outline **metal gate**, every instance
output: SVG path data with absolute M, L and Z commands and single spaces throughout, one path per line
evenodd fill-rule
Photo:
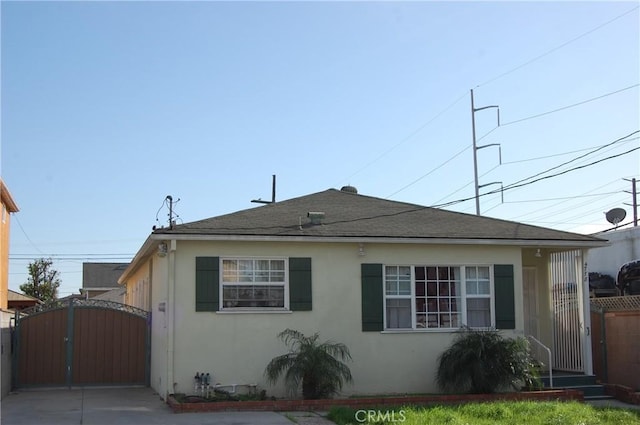
M 149 385 L 150 369 L 150 314 L 142 310 L 115 302 L 96 300 L 69 299 L 63 302 L 57 301 L 51 304 L 17 312 L 15 321 L 12 381 L 14 388 L 40 386 L 108 385 Z
M 566 371 L 579 372 L 584 372 L 583 359 L 583 308 L 582 303 L 583 275 L 580 251 L 571 251 L 567 252 L 552 253 L 550 259 L 550 280 L 552 297 L 554 332 L 553 365 L 554 369 Z

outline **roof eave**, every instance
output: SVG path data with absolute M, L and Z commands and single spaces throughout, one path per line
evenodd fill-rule
M 147 238 L 130 263 L 119 278 L 118 277 L 117 283 L 120 285 L 124 284 L 129 277 L 133 274 L 144 261 L 153 251 L 155 247 L 156 242 L 154 242 L 160 238 L 153 238 L 157 235 L 151 234 Z M 167 239 L 166 237 L 161 239 Z
M 0 179 L 0 190 L 1 202 L 6 205 L 7 209 L 10 213 L 14 213 L 19 211 L 19 209 L 7 187 L 4 182 Z
M 273 242 L 305 242 L 328 243 L 380 243 L 403 244 L 419 244 L 440 245 L 444 244 L 465 245 L 491 245 L 537 247 L 561 247 L 590 248 L 603 247 L 609 245 L 608 241 L 599 238 L 592 240 L 529 239 L 451 238 L 437 238 L 417 237 L 413 238 L 393 237 L 349 236 L 334 237 L 320 236 L 281 236 L 259 235 L 231 235 L 209 234 L 179 234 L 159 233 L 150 235 L 149 239 L 154 240 L 216 241 L 250 241 Z

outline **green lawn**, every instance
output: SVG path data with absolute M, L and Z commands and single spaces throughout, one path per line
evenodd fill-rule
M 640 424 L 640 411 L 610 408 L 598 408 L 578 402 L 522 402 L 474 403 L 454 406 L 410 407 L 390 409 L 385 407 L 381 408 L 367 408 L 372 411 L 343 408 L 333 408 L 328 417 L 339 425 L 375 424 L 380 425 L 402 424 L 407 425 L 514 425 L 518 424 L 535 425 L 627 425 Z

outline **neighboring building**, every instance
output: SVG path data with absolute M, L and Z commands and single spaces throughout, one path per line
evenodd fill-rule
M 0 178 L 0 204 L 1 202 L 0 223 L 0 309 L 7 309 L 8 305 L 7 294 L 8 296 L 8 278 L 9 254 L 10 214 L 20 211 L 17 206 L 4 182 Z
M 608 239 L 610 243 L 608 246 L 594 249 L 589 252 L 588 268 L 590 272 L 594 272 L 609 275 L 616 279 L 621 266 L 628 262 L 640 259 L 640 227 L 631 227 L 598 234 L 595 236 Z
M 118 279 L 122 274 L 129 264 L 127 263 L 94 263 L 85 262 L 83 265 L 83 286 L 79 291 L 86 298 L 94 298 L 99 295 L 102 296 L 107 293 L 111 293 L 106 298 L 111 301 L 124 302 L 123 288 L 118 285 Z M 114 292 L 110 291 L 117 290 Z
M 588 289 L 584 283 L 582 260 L 589 248 L 604 246 L 605 239 L 359 195 L 352 186 L 339 190 L 334 189 L 213 218 L 153 230 L 119 280 L 127 286 L 127 303 L 152 310 L 151 386 L 164 398 L 171 393 L 191 393 L 196 372 L 211 372 L 213 382 L 225 385 L 255 383 L 277 397 L 286 394 L 282 384 L 270 388 L 263 377 L 264 368 L 273 357 L 287 352 L 276 334 L 288 328 L 346 344 L 351 350 L 353 383 L 344 388 L 344 394 L 437 393 L 435 378 L 438 356 L 450 345 L 461 326 L 501 329 L 506 336 L 532 335 L 554 351 L 554 367 L 591 373 L 588 306 Z M 573 329 L 566 326 L 568 319 L 577 324 Z
M 17 291 L 8 290 L 8 309 L 13 310 L 21 310 L 32 307 L 37 304 L 43 303 L 37 298 L 20 293 L 16 292 Z
M 64 297 L 60 298 L 57 299 L 57 301 L 64 303 L 71 300 L 75 300 L 77 299 L 82 300 L 86 299 L 86 295 L 78 294 L 71 294 Z
M 103 293 L 90 298 L 97 300 L 110 301 L 119 303 L 124 304 L 125 300 L 126 292 L 126 287 L 119 287 Z

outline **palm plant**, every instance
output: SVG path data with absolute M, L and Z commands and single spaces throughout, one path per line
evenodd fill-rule
M 467 393 L 493 393 L 510 386 L 518 390 L 524 387 L 529 389 L 539 387 L 538 370 L 538 364 L 530 357 L 528 342 L 525 338 L 503 338 L 496 330 L 474 330 L 466 328 L 459 333 L 454 342 L 440 357 L 436 378 L 438 386 L 446 392 Z
M 344 361 L 352 359 L 347 345 L 330 341 L 320 342 L 318 333 L 308 337 L 296 330 L 287 329 L 277 335 L 289 348 L 289 352 L 272 359 L 267 366 L 264 373 L 270 383 L 275 384 L 283 373 L 285 385 L 290 393 L 295 394 L 302 384 L 303 399 L 314 399 L 327 398 L 339 391 L 345 382 L 352 382 L 352 376 L 350 370 Z

